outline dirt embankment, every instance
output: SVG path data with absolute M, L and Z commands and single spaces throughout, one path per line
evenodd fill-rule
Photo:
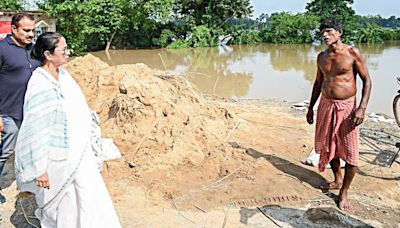
M 233 154 L 240 160 L 245 159 L 245 153 L 232 147 L 228 142 L 229 134 L 238 122 L 226 108 L 216 103 L 211 103 L 202 98 L 199 94 L 183 76 L 172 76 L 163 72 L 153 71 L 144 64 L 109 66 L 89 54 L 83 58 L 78 58 L 68 64 L 67 68 L 82 87 L 91 107 L 98 112 L 102 120 L 101 124 L 103 136 L 113 138 L 123 154 L 123 159 L 117 164 L 112 165 L 117 176 L 123 176 L 135 179 L 147 179 L 146 174 L 154 172 L 163 172 L 170 169 L 179 169 L 202 166 L 206 160 L 212 160 L 216 163 L 211 172 L 216 174 L 212 178 L 225 175 L 227 171 L 221 171 L 220 164 L 232 158 Z
M 241 207 L 252 207 L 266 205 L 292 206 L 303 207 L 328 202 L 334 204 L 334 195 L 328 198 L 317 189 L 323 180 L 331 178 L 329 173 L 319 174 L 315 168 L 306 167 L 301 163 L 311 150 L 313 143 L 313 126 L 307 125 L 304 120 L 304 113 L 291 110 L 288 105 L 277 102 L 251 102 L 235 103 L 204 99 L 187 80 L 184 75 L 171 75 L 167 73 L 153 70 L 142 64 L 114 66 L 108 66 L 92 56 L 86 56 L 70 63 L 68 68 L 85 91 L 90 104 L 101 116 L 104 136 L 113 138 L 123 153 L 123 158 L 119 161 L 109 163 L 109 170 L 112 180 L 116 179 L 128 186 L 133 185 L 144 189 L 146 204 L 158 207 L 171 207 L 177 209 L 207 211 L 226 206 Z M 378 203 L 379 198 L 386 200 L 381 208 L 370 209 L 375 216 L 380 216 L 380 220 L 396 221 L 399 196 L 399 185 L 395 183 L 396 177 L 399 167 L 397 163 L 390 170 L 373 164 L 376 159 L 386 147 L 397 139 L 392 137 L 386 144 L 382 138 L 370 136 L 378 133 L 399 136 L 395 128 L 381 124 L 376 124 L 367 122 L 362 130 L 362 151 L 360 173 L 364 174 L 353 184 L 354 192 L 368 190 L 356 199 L 354 215 L 367 218 L 372 213 L 363 211 L 365 205 Z M 369 187 L 363 185 L 373 180 L 375 176 L 377 186 Z M 121 191 L 110 187 L 117 199 Z M 380 175 L 375 175 L 378 168 Z
M 400 165 L 396 162 L 390 169 L 375 164 L 377 159 L 384 151 L 392 150 L 389 144 L 400 139 L 394 126 L 387 124 L 377 124 L 367 121 L 361 130 L 362 140 L 361 162 L 358 175 L 352 186 L 350 199 L 354 202 L 354 209 L 349 215 L 336 211 L 335 200 L 338 192 L 324 194 L 317 188 L 324 180 L 333 178 L 329 172 L 319 173 L 315 167 L 305 166 L 302 162 L 312 148 L 314 127 L 305 123 L 303 112 L 292 110 L 287 103 L 272 101 L 243 101 L 235 102 L 204 98 L 189 82 L 184 75 L 171 75 L 167 72 L 153 70 L 142 64 L 110 66 L 91 55 L 73 59 L 66 67 L 84 91 L 90 107 L 100 115 L 103 137 L 113 138 L 123 155 L 120 160 L 108 162 L 104 168 L 103 175 L 121 220 L 124 227 L 142 226 L 169 227 L 205 226 L 210 227 L 273 226 L 277 224 L 285 226 L 370 226 L 388 226 L 400 223 L 400 186 L 399 181 Z M 14 196 L 14 202 L 6 206 L 11 212 L 4 213 L 3 218 L 11 217 L 11 222 L 22 226 L 26 223 L 18 202 L 32 199 L 8 188 L 7 194 Z M 32 202 L 27 209 L 28 216 L 35 207 Z

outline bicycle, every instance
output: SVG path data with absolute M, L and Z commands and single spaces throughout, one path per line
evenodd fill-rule
M 398 94 L 394 97 L 393 104 L 393 111 L 396 122 L 399 127 L 400 127 L 400 90 L 398 90 Z M 399 149 L 396 154 L 393 158 L 390 164 L 390 167 L 396 159 L 400 151 L 400 142 L 398 142 L 394 145 Z M 400 77 L 397 77 L 397 82 L 400 86 Z
M 398 90 L 398 94 L 395 97 L 393 101 L 393 110 L 394 116 L 398 126 L 400 127 L 400 90 Z M 397 77 L 397 82 L 400 86 L 400 77 Z

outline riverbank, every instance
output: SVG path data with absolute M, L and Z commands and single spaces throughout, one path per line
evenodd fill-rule
M 394 226 L 400 223 L 400 165 L 397 161 L 390 167 L 384 167 L 384 155 L 389 155 L 397 149 L 392 145 L 400 140 L 398 127 L 391 123 L 377 122 L 367 119 L 361 127 L 361 145 L 359 170 L 349 194 L 355 208 L 350 212 L 344 213 L 339 211 L 334 203 L 339 192 L 323 193 L 317 187 L 325 180 L 331 180 L 332 176 L 330 172 L 319 173 L 316 167 L 305 165 L 304 160 L 312 150 L 314 126 L 306 124 L 304 111 L 292 108 L 293 103 L 276 100 L 223 100 L 213 97 L 202 97 L 187 81 L 183 75 L 171 75 L 165 72 L 152 70 L 141 64 L 111 67 L 90 55 L 73 61 L 67 67 L 83 89 L 91 107 L 98 112 L 102 120 L 103 137 L 113 138 L 122 153 L 123 157 L 104 166 L 103 175 L 122 223 L 124 227 L 166 226 L 171 227 L 203 226 L 216 227 L 273 226 L 277 224 L 285 226 L 347 226 L 356 225 L 380 227 Z M 33 217 L 34 199 L 30 194 L 18 194 L 13 179 L 11 161 L 6 168 L 6 180 L 4 193 L 9 200 L 0 206 L 1 227 L 18 226 L 27 227 L 26 219 L 38 223 Z M 25 218 L 21 205 L 25 211 Z

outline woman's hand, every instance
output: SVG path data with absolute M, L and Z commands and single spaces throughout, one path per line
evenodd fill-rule
M 47 172 L 44 173 L 44 174 L 36 178 L 36 185 L 39 187 L 45 188 L 49 189 L 50 188 L 50 184 Z

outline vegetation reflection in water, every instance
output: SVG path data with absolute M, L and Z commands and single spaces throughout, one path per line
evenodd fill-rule
M 174 49 L 132 50 L 112 50 L 108 56 L 103 52 L 97 52 L 91 53 L 112 65 L 140 63 L 144 63 L 151 68 L 183 73 L 191 80 L 202 93 L 210 94 L 228 98 L 276 98 L 295 102 L 304 100 L 309 98 L 316 71 L 316 60 L 318 53 L 326 48 L 325 46 L 313 46 L 306 44 L 295 45 L 269 44 L 248 46 L 244 45 L 207 48 Z M 373 81 L 373 90 L 368 111 L 386 114 L 392 116 L 391 105 L 392 99 L 398 88 L 395 79 L 400 73 L 398 56 L 400 56 L 400 42 L 395 41 L 377 45 L 366 45 L 358 46 L 365 58 Z M 360 87 L 361 81 L 357 81 Z

